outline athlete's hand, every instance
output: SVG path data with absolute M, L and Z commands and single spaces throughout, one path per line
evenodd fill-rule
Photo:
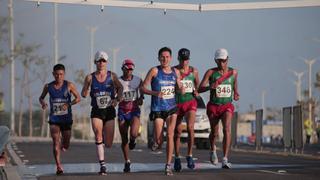
M 234 100 L 237 101 L 240 99 L 240 95 L 238 93 L 234 93 Z
M 47 103 L 41 103 L 41 106 L 44 111 L 48 106 Z
M 162 98 L 163 98 L 164 94 L 164 93 L 160 91 L 158 92 L 157 93 L 157 97 Z
M 115 99 L 114 98 L 111 102 L 111 104 L 114 108 L 115 107 L 118 105 L 118 101 Z
M 62 110 L 65 111 L 66 111 L 69 105 L 66 103 L 62 105 Z
M 136 100 L 138 105 L 141 106 L 143 103 L 143 99 L 141 98 L 139 98 Z
M 199 95 L 198 91 L 193 91 L 193 95 L 196 97 L 200 96 Z

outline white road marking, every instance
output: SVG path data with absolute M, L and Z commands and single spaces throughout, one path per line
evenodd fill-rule
M 144 150 L 140 149 L 134 149 L 130 151 L 137 152 L 142 152 Z
M 276 172 L 268 170 L 257 170 L 255 171 L 266 173 L 274 174 L 281 175 L 285 175 L 286 173 L 286 171 L 284 170 L 279 170 Z
M 36 176 L 51 175 L 55 174 L 56 167 L 55 164 L 36 164 L 38 165 L 26 166 L 20 167 L 20 169 L 23 174 L 32 174 Z M 95 173 L 99 171 L 99 163 L 79 163 L 77 164 L 63 164 L 64 172 L 67 173 Z M 131 172 L 153 172 L 155 171 L 160 172 L 164 170 L 164 163 L 131 163 Z M 232 169 L 249 169 L 277 167 L 279 168 L 288 167 L 299 166 L 297 165 L 283 165 L 267 164 L 269 165 L 263 164 L 232 164 Z M 119 173 L 123 172 L 123 163 L 107 163 L 107 172 L 112 173 Z M 210 163 L 195 163 L 195 170 L 221 169 L 221 162 L 216 167 Z M 285 170 L 282 169 L 275 172 L 267 170 L 256 170 L 256 171 L 265 173 L 269 173 L 281 175 L 285 175 L 287 174 Z M 182 163 L 183 170 L 189 171 L 186 163 Z
M 149 153 L 153 154 L 157 154 L 155 155 L 159 154 L 162 154 L 164 152 L 160 151 L 152 151 Z

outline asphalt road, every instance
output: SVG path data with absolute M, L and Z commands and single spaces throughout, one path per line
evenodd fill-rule
M 153 180 L 166 178 L 187 180 L 190 179 L 213 179 L 217 180 L 222 179 L 226 180 L 239 179 L 246 179 L 251 180 L 264 179 L 277 180 L 275 179 L 287 180 L 304 179 L 302 180 L 315 179 L 319 179 L 320 173 L 320 160 L 316 157 L 308 157 L 270 153 L 262 153 L 251 151 L 232 151 L 230 158 L 232 165 L 232 169 L 221 169 L 221 164 L 214 166 L 209 163 L 209 154 L 208 150 L 202 150 L 194 149 L 193 157 L 196 163 L 196 170 L 189 170 L 186 166 L 186 159 L 182 157 L 183 169 L 181 173 L 176 173 L 171 177 L 164 176 L 165 149 L 159 152 L 153 152 L 146 148 L 146 145 L 137 145 L 136 149 L 130 152 L 132 172 L 126 174 L 122 173 L 123 165 L 124 161 L 122 155 L 121 149 L 119 144 L 114 144 L 112 148 L 106 150 L 105 159 L 107 163 L 108 173 L 105 177 L 97 174 L 99 168 L 96 157 L 95 146 L 93 143 L 72 143 L 70 149 L 66 152 L 62 154 L 62 158 L 65 174 L 61 176 L 56 176 L 51 142 L 23 142 L 13 144 L 12 148 L 22 163 L 16 165 L 17 170 L 22 179 L 38 179 L 42 180 L 61 179 L 79 180 L 86 179 L 108 179 L 127 180 L 125 179 Z M 180 155 L 185 155 L 186 151 L 184 146 Z M 221 151 L 218 151 L 218 157 L 222 156 Z

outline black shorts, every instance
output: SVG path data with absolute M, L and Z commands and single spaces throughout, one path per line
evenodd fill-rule
M 149 115 L 150 121 L 154 121 L 155 119 L 160 118 L 164 120 L 166 120 L 168 117 L 169 116 L 176 113 L 178 109 L 176 106 L 175 108 L 173 108 L 167 111 L 151 111 Z
M 51 122 L 49 121 L 48 123 L 51 125 L 55 125 L 59 126 L 60 130 L 63 131 L 71 130 L 72 128 L 73 121 L 72 123 L 72 121 L 67 123 L 65 123 Z
M 109 121 L 110 120 L 114 120 L 116 116 L 116 111 L 114 107 L 112 106 L 110 106 L 104 109 L 102 109 L 92 108 L 91 113 L 91 118 L 98 118 L 102 120 L 103 120 L 103 122 Z

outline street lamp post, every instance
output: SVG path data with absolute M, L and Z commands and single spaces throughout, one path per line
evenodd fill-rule
M 94 52 L 94 39 L 95 33 L 98 28 L 99 27 L 94 26 L 96 27 L 87 27 L 87 28 L 90 33 L 90 53 L 89 66 L 89 70 L 91 74 L 93 71 L 93 64 L 94 54 L 93 56 Z
M 11 74 L 10 80 L 11 80 L 10 86 L 11 90 L 11 112 L 10 117 L 11 123 L 10 128 L 13 134 L 15 131 L 14 132 L 15 126 L 15 72 L 14 53 L 14 34 L 13 15 L 13 0 L 9 0 L 8 6 L 9 14 L 9 28 L 10 38 L 9 36 L 10 56 Z
M 54 3 L 54 38 L 53 36 L 54 42 L 54 65 L 57 64 L 58 64 L 58 16 L 57 18 L 58 14 L 57 16 L 58 7 L 57 3 Z
M 301 94 L 301 81 L 302 77 L 304 74 L 304 72 L 297 72 L 292 70 L 292 71 L 297 78 L 297 81 L 294 82 L 296 86 L 296 97 L 298 102 L 301 102 L 302 99 Z
M 263 116 L 263 120 L 267 119 L 266 118 L 266 113 L 265 102 L 265 98 L 266 92 L 264 89 L 262 92 L 262 102 Z
M 305 59 L 304 62 L 308 65 L 309 73 L 309 89 L 308 87 L 309 91 L 308 89 L 309 93 L 309 104 L 308 102 L 309 106 L 309 116 L 308 116 L 311 121 L 312 121 L 312 106 L 311 102 L 312 98 L 312 66 L 315 62 L 317 60 L 313 59 L 309 60 Z

